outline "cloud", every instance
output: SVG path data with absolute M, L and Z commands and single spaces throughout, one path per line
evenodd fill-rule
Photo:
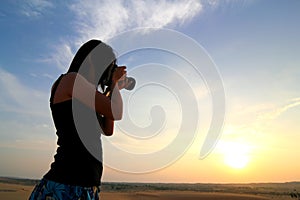
M 259 116 L 259 119 L 264 120 L 271 120 L 275 119 L 280 116 L 280 115 L 288 110 L 300 105 L 300 98 L 294 98 L 290 100 L 286 105 L 279 107 L 276 108 L 269 112 L 267 112 Z
M 74 26 L 75 37 L 70 37 L 62 38 L 56 46 L 50 60 L 55 63 L 60 69 L 65 70 L 66 66 L 68 66 L 75 52 L 83 43 L 92 38 L 100 39 L 100 40 L 105 41 L 121 32 L 141 27 L 149 27 L 162 28 L 167 26 L 182 25 L 190 20 L 202 11 L 202 6 L 201 1 L 195 0 L 176 0 L 172 1 L 168 0 L 153 0 L 133 1 L 117 0 L 113 1 L 107 0 L 79 0 L 72 4 L 68 5 L 69 9 L 74 17 L 74 21 L 70 23 L 75 25 Z M 46 2 L 44 7 L 46 7 Z
M 123 31 L 138 27 L 150 27 L 161 28 L 171 24 L 182 24 L 186 21 L 191 19 L 202 10 L 201 2 L 196 0 L 172 1 L 165 0 L 159 1 L 155 0 L 133 1 L 118 0 L 114 1 L 105 0 L 101 1 L 94 0 L 86 1 L 82 0 L 70 6 L 70 9 L 74 12 L 77 23 L 77 31 L 81 40 L 86 41 L 87 39 L 97 37 L 105 40 Z
M 265 135 L 269 135 L 268 131 L 270 131 L 270 127 L 275 127 L 278 122 L 274 121 L 283 114 L 289 110 L 293 109 L 300 105 L 300 98 L 294 98 L 289 100 L 284 104 L 280 104 L 273 102 L 249 105 L 244 104 L 233 109 L 232 108 L 230 112 L 232 115 L 228 117 L 226 126 L 223 132 L 225 136 L 236 138 L 242 137 L 241 138 L 261 136 Z
M 26 16 L 32 18 L 41 16 L 44 12 L 48 11 L 49 9 L 54 7 L 53 3 L 51 1 L 43 0 L 29 0 L 25 2 L 22 4 L 22 8 L 21 13 Z
M 74 51 L 72 50 L 72 46 L 74 46 L 71 41 L 61 39 L 58 43 L 54 44 L 50 44 L 49 46 L 51 50 L 45 58 L 38 58 L 34 59 L 35 62 L 40 63 L 44 63 L 53 65 L 54 64 L 61 72 L 65 72 L 67 67 L 71 62 L 73 58 L 74 54 Z M 53 76 L 48 74 L 43 76 L 53 79 L 54 79 Z M 30 74 L 33 76 L 35 76 L 35 74 Z M 78 48 L 73 48 L 75 49 L 79 48 L 77 47 Z
M 0 69 L 0 114 L 0 139 L 1 137 L 0 148 L 32 149 L 44 149 L 49 150 L 54 144 L 54 129 L 48 102 L 49 96 L 48 92 L 41 92 L 24 85 L 17 77 L 1 68 Z
M 233 124 L 229 122 L 229 125 L 227 125 L 227 129 L 230 125 L 235 127 L 235 130 L 238 126 L 239 131 L 236 132 L 242 132 L 243 129 L 247 129 L 251 128 L 255 131 L 260 130 L 264 127 L 267 127 L 275 121 L 276 119 L 289 110 L 295 108 L 300 105 L 300 98 L 287 99 L 286 103 L 281 103 L 269 102 L 257 104 L 247 104 L 243 103 L 239 106 L 237 102 L 235 102 L 235 108 L 232 108 L 230 112 L 231 116 L 228 117 L 236 123 Z M 228 132 L 234 132 L 233 130 Z
M 16 113 L 24 113 L 36 115 L 41 116 L 49 116 L 48 106 L 47 101 L 48 103 L 48 93 L 43 92 L 35 90 L 31 88 L 27 87 L 20 82 L 17 77 L 1 68 L 0 69 L 0 88 L 1 92 L 0 97 L 0 107 L 1 111 L 11 112 Z
M 74 54 L 71 48 L 72 44 L 70 42 L 66 41 L 64 42 L 63 42 L 58 46 L 54 47 L 55 51 L 50 55 L 50 60 L 55 63 L 58 68 L 63 71 L 67 70 L 66 69 L 66 65 L 67 67 L 71 62 L 74 55 Z
M 55 6 L 52 3 L 52 2 L 45 0 L 29 0 L 31 1 L 27 1 L 23 8 L 23 12 L 22 12 L 25 16 L 30 17 L 36 17 L 40 16 L 46 11 L 50 8 L 52 8 Z

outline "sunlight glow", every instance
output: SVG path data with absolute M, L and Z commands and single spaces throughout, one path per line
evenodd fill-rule
M 225 155 L 224 156 L 224 162 L 229 166 L 236 169 L 241 169 L 246 167 L 249 161 L 249 157 L 247 155 L 237 152 L 234 153 Z
M 220 151 L 224 158 L 224 162 L 226 165 L 235 169 L 241 169 L 246 168 L 250 160 L 249 153 L 250 149 L 249 145 L 246 144 L 241 142 L 225 142 L 221 144 L 220 144 L 218 149 Z

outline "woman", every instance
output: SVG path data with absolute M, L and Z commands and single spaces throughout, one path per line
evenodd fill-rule
M 113 132 L 114 121 L 122 119 L 122 111 L 123 107 L 122 100 L 119 90 L 126 86 L 125 75 L 126 77 L 126 66 L 116 67 L 116 57 L 111 47 L 98 40 L 91 40 L 80 47 L 73 60 L 67 73 L 60 76 L 53 85 L 51 92 L 50 102 L 50 106 L 54 123 L 57 131 L 58 140 L 57 142 L 58 146 L 57 151 L 50 169 L 35 188 L 30 196 L 30 200 L 54 199 L 57 200 L 95 200 L 99 199 L 99 188 L 103 169 L 102 162 L 102 158 L 100 133 L 110 136 Z M 103 93 L 98 91 L 99 84 L 103 90 Z M 94 143 L 90 145 L 89 141 Z M 79 118 L 76 115 L 83 117 Z

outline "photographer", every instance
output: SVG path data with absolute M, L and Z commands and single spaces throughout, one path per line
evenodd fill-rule
M 83 115 L 86 113 L 90 115 L 96 112 L 98 118 L 97 123 L 100 123 L 102 134 L 109 136 L 113 134 L 114 121 L 122 119 L 123 105 L 120 90 L 129 86 L 131 80 L 126 77 L 126 66 L 117 67 L 116 62 L 116 57 L 111 47 L 98 40 L 90 40 L 81 46 L 74 58 L 67 72 L 59 77 L 52 86 L 50 101 L 50 105 L 52 116 L 57 132 L 58 139 L 57 143 L 58 147 L 49 171 L 44 176 L 40 182 L 33 191 L 29 199 L 34 200 L 51 199 L 62 200 L 95 200 L 99 199 L 100 186 L 103 167 L 102 160 L 102 151 L 100 134 L 94 127 L 93 122 L 83 122 L 84 131 L 84 135 L 91 137 L 99 150 L 99 158 L 94 156 L 85 145 L 76 126 L 76 122 L 73 112 L 75 108 L 79 108 Z M 100 85 L 103 92 L 98 91 Z

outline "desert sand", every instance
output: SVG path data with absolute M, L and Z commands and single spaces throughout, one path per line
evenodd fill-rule
M 162 192 L 152 191 L 154 192 L 148 191 L 150 192 L 146 192 L 124 193 L 105 193 L 104 191 L 102 195 L 101 193 L 101 200 L 111 200 L 115 199 L 124 200 L 208 200 L 262 200 L 270 200 L 271 198 L 253 195 L 236 194 L 218 193 L 204 193 L 200 192 L 170 191 Z
M 148 191 L 130 191 L 126 192 L 122 191 L 123 192 L 101 191 L 101 200 L 208 200 L 269 200 L 274 199 L 278 200 L 287 200 L 292 198 L 287 196 L 279 197 L 264 196 L 245 194 L 223 193 L 216 192 L 216 193 L 201 192 L 185 191 Z M 26 200 L 29 196 L 34 186 L 32 186 L 17 184 L 0 183 L 0 200 Z
M 0 200 L 21 200 L 28 199 L 29 196 L 33 188 L 33 186 L 28 186 L 16 184 L 12 184 L 0 183 Z
M 183 183 L 133 183 L 103 182 L 101 188 L 100 199 L 103 200 L 292 200 L 290 194 L 297 194 L 300 198 L 300 182 L 270 183 L 228 184 L 219 184 L 197 183 L 193 184 Z M 16 178 L 12 178 L 0 177 L 0 200 L 24 200 L 28 199 L 33 189 L 35 184 L 37 184 L 39 180 Z

